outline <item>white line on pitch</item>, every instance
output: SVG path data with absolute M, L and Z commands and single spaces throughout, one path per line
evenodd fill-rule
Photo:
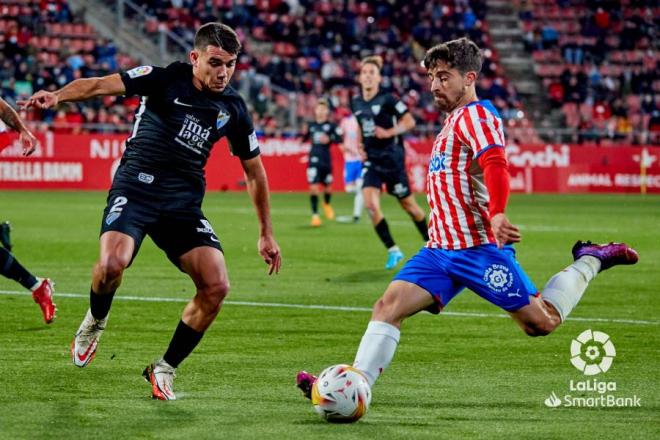
M 236 301 L 230 300 L 223 303 L 230 305 L 261 307 L 284 308 L 305 309 L 339 311 L 360 312 L 371 312 L 372 308 L 362 307 L 292 304 L 244 301 Z M 586 322 L 598 322 L 630 324 L 651 325 L 659 325 L 660 321 L 622 319 L 569 317 L 568 320 Z M 114 298 L 118 300 L 149 302 L 163 302 L 186 303 L 190 301 L 190 298 L 154 297 L 130 296 L 122 295 Z M 441 315 L 446 316 L 469 317 L 498 318 L 509 318 L 510 315 L 489 313 L 443 311 Z M 88 298 L 88 295 L 73 293 L 63 293 L 59 292 L 54 296 L 66 298 Z M 32 295 L 28 292 L 22 291 L 16 291 L 0 290 L 0 295 L 12 295 L 27 296 Z

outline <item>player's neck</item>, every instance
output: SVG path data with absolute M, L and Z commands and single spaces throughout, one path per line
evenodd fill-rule
M 459 100 L 457 104 L 452 111 L 452 112 L 457 109 L 461 108 L 471 103 L 479 100 L 476 94 L 476 90 L 472 89 L 471 89 Z
M 376 87 L 372 89 L 362 89 L 362 96 L 365 101 L 369 101 L 375 97 L 378 93 L 380 88 Z
M 318 124 L 323 124 L 329 121 L 327 120 L 329 119 L 315 119 L 315 122 Z

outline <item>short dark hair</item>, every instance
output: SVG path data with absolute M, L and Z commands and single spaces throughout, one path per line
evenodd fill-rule
M 196 32 L 194 40 L 194 48 L 198 50 L 205 50 L 208 45 L 216 46 L 231 54 L 238 54 L 242 47 L 237 34 L 232 28 L 224 24 L 217 22 L 211 22 L 203 25 Z
M 449 68 L 455 68 L 462 74 L 472 71 L 479 73 L 482 66 L 482 57 L 479 47 L 472 41 L 465 37 L 439 44 L 433 47 L 427 51 L 422 64 L 428 70 L 435 68 L 438 62 L 443 62 L 447 64 Z

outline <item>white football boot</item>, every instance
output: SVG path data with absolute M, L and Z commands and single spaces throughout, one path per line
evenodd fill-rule
M 176 376 L 175 372 L 175 368 L 162 359 L 161 359 L 146 367 L 143 373 L 144 379 L 152 385 L 152 398 L 160 400 L 176 400 L 176 397 L 173 391 L 173 381 Z
M 107 324 L 108 317 L 98 320 L 91 315 L 91 310 L 88 309 L 87 313 L 84 319 L 75 335 L 74 339 L 71 346 L 71 353 L 74 365 L 80 367 L 84 367 L 90 363 L 94 358 L 100 337 Z

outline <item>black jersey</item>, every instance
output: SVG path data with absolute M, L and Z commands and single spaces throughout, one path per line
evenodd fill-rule
M 407 105 L 390 93 L 379 92 L 370 101 L 365 101 L 361 95 L 354 98 L 351 103 L 351 107 L 353 114 L 357 119 L 361 129 L 362 140 L 368 161 L 380 166 L 390 168 L 401 164 L 404 155 L 403 142 L 401 136 L 385 139 L 379 139 L 375 137 L 375 127 L 378 126 L 387 129 L 392 128 L 396 123 L 408 110 Z
M 304 136 L 304 140 L 309 140 L 312 144 L 310 152 L 310 158 L 316 158 L 316 161 L 330 164 L 330 146 L 334 143 L 340 143 L 342 140 L 342 136 L 341 129 L 334 123 L 327 121 L 322 123 L 312 122 L 309 125 L 306 135 Z M 327 135 L 329 139 L 329 142 L 323 143 L 320 138 L 323 134 Z
M 242 159 L 254 158 L 260 153 L 258 143 L 251 119 L 244 101 L 234 89 L 228 86 L 222 93 L 201 92 L 193 84 L 192 66 L 186 63 L 176 62 L 166 67 L 142 66 L 120 73 L 128 95 L 141 95 L 142 99 L 135 116 L 135 123 L 130 136 L 126 142 L 126 149 L 114 182 L 139 171 L 147 175 L 146 179 L 163 176 L 163 181 L 186 181 L 204 187 L 204 168 L 214 144 L 225 135 L 228 139 L 232 153 Z

